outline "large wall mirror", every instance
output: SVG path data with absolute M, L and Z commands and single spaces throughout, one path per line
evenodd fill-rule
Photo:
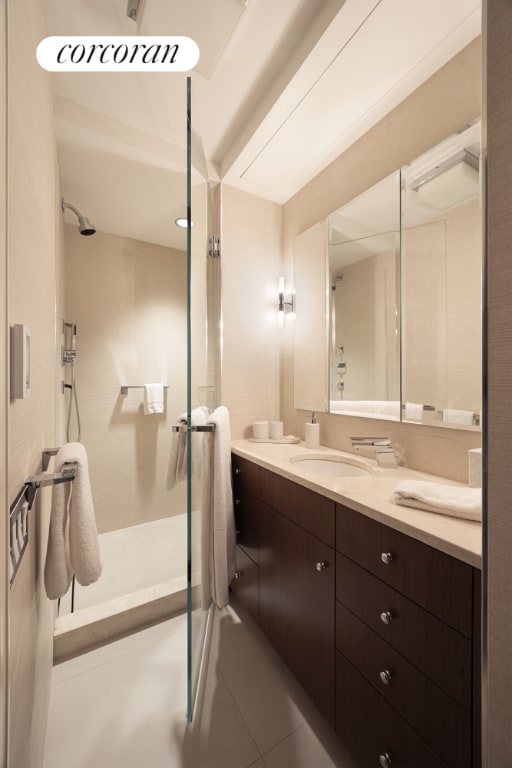
M 474 429 L 479 429 L 481 392 L 481 282 L 482 260 L 480 190 L 479 177 L 480 125 L 478 121 L 435 147 L 297 237 L 294 244 L 294 259 L 297 319 L 294 374 L 295 407 L 356 416 L 439 424 Z

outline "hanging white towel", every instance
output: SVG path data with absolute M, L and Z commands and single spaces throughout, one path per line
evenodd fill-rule
M 55 472 L 60 472 L 65 462 L 77 462 L 77 473 L 73 481 L 55 485 L 52 490 L 52 506 L 48 544 L 45 566 L 45 587 L 49 599 L 58 599 L 68 591 L 73 573 L 81 585 L 86 586 L 96 581 L 101 574 L 102 566 L 88 470 L 87 452 L 81 443 L 68 443 L 59 450 L 55 459 Z
M 234 576 L 235 568 L 235 530 L 231 478 L 231 444 L 229 412 L 226 407 L 220 406 L 210 415 L 208 422 L 215 425 L 214 431 L 205 433 L 203 440 L 203 465 L 201 521 L 201 601 L 203 608 L 207 608 L 212 600 L 220 608 L 225 607 L 229 600 L 229 585 Z
M 399 482 L 390 500 L 395 503 L 436 513 L 463 518 L 475 521 L 480 521 L 482 515 L 481 488 L 470 488 L 463 486 L 453 486 L 427 481 L 409 480 Z
M 409 421 L 423 421 L 423 404 L 421 404 L 406 402 L 405 407 L 405 419 Z
M 164 384 L 159 383 L 144 384 L 144 414 L 146 415 L 164 412 Z
M 469 425 L 473 425 L 474 421 L 474 416 L 472 411 L 461 410 L 457 409 L 443 409 L 443 422 L 447 423 Z
M 175 432 L 171 432 L 171 441 L 165 485 L 167 490 L 171 490 L 180 482 L 186 478 L 187 472 L 187 431 L 185 429 Z M 202 433 L 197 433 L 192 441 L 192 468 L 200 467 L 202 459 Z M 200 426 L 205 424 L 208 416 L 208 408 L 202 406 L 192 410 L 191 415 L 191 426 Z M 183 426 L 187 424 L 187 414 L 182 414 L 179 418 L 177 424 Z

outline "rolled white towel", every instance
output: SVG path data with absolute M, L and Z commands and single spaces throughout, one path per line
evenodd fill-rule
M 481 489 L 447 485 L 428 481 L 412 480 L 408 480 L 399 482 L 390 500 L 398 504 L 449 516 L 458 517 L 474 521 L 481 521 L 482 513 Z

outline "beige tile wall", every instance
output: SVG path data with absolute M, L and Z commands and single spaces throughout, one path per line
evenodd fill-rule
M 421 226 L 405 229 L 404 240 L 403 292 L 404 298 L 404 399 L 414 402 L 433 403 L 437 409 L 458 408 L 479 413 L 481 406 L 481 299 L 482 291 L 481 224 L 480 199 L 475 199 L 451 209 L 440 219 Z
M 65 224 L 65 319 L 77 325 L 76 379 L 82 427 L 81 439 L 88 452 L 89 467 L 98 529 L 102 532 L 185 512 L 186 486 L 181 484 L 169 492 L 164 489 L 171 437 L 171 425 L 186 411 L 187 337 L 186 314 L 186 253 L 102 232 L 90 237 L 82 237 L 75 226 Z M 170 385 L 166 392 L 164 414 L 143 415 L 143 389 L 131 389 L 126 396 L 120 394 L 120 385 L 142 385 L 151 381 Z M 65 380 L 70 381 L 70 373 L 66 365 Z M 77 435 L 73 423 L 72 440 Z
M 279 418 L 279 358 L 281 341 L 284 337 L 277 325 L 277 293 L 280 270 L 280 241 L 281 207 L 250 194 L 222 185 L 222 222 L 221 227 L 223 344 L 222 355 L 222 402 L 230 409 L 232 438 L 250 437 L 253 420 Z
M 7 713 L 8 691 L 8 627 L 7 616 L 9 591 L 6 562 L 8 547 L 8 510 L 9 502 L 7 494 L 8 474 L 7 459 L 8 455 L 7 444 L 8 376 L 7 353 L 7 252 L 6 233 L 7 211 L 6 165 L 7 157 L 7 132 L 6 119 L 0 120 L 0 209 L 0 291 L 1 322 L 2 332 L 0 336 L 0 370 L 4 371 L 0 378 L 0 446 L 0 518 L 2 522 L 0 526 L 0 560 L 1 564 L 0 575 L 0 754 L 0 765 L 7 765 Z M 3 54 L 0 58 L 0 114 L 7 115 L 7 58 Z M 6 0 L 0 0 L 0 46 L 6 51 L 7 20 L 6 15 Z
M 293 238 L 348 201 L 480 115 L 481 105 L 480 38 L 469 45 L 383 119 L 288 202 L 283 208 L 282 270 L 290 281 L 292 277 Z M 480 445 L 480 433 L 405 424 L 392 425 L 388 421 L 385 431 L 397 441 L 408 465 L 444 476 L 467 481 L 468 477 L 467 449 Z M 281 364 L 281 416 L 285 422 L 285 431 L 303 436 L 307 413 L 293 408 L 293 332 L 289 326 L 285 332 Z M 348 449 L 350 434 L 382 432 L 384 422 L 320 414 L 321 438 L 324 445 Z
M 57 223 L 59 216 L 59 194 L 56 167 L 52 87 L 49 74 L 40 69 L 34 55 L 37 44 L 46 34 L 44 3 L 31 0 L 19 0 L 9 4 L 8 25 L 9 44 L 8 162 L 8 324 L 25 323 L 31 328 L 31 394 L 29 399 L 12 401 L 9 405 L 9 444 L 8 491 L 11 501 L 27 476 L 41 471 L 41 450 L 55 445 L 57 360 L 56 343 L 57 288 L 60 256 Z M 30 541 L 11 591 L 9 616 L 10 642 L 9 664 L 10 716 L 9 734 L 10 744 L 9 767 L 16 768 L 41 765 L 44 741 L 52 660 L 53 604 L 45 597 L 41 569 L 46 547 L 48 515 L 44 494 L 40 493 L 30 514 Z

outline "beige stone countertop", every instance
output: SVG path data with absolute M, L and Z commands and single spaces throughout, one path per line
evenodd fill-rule
M 481 569 L 482 532 L 480 523 L 440 514 L 420 510 L 396 504 L 389 500 L 398 482 L 407 479 L 415 479 L 461 486 L 458 482 L 402 467 L 395 469 L 385 469 L 378 467 L 376 461 L 322 446 L 315 450 L 307 449 L 304 444 L 263 443 L 241 439 L 232 441 L 232 450 L 236 455 L 253 461 L 257 464 L 337 502 L 341 503 L 369 517 L 387 525 L 473 566 Z M 302 456 L 309 458 L 320 457 L 327 455 L 339 456 L 370 470 L 367 475 L 355 477 L 338 477 L 305 470 L 296 459 Z

